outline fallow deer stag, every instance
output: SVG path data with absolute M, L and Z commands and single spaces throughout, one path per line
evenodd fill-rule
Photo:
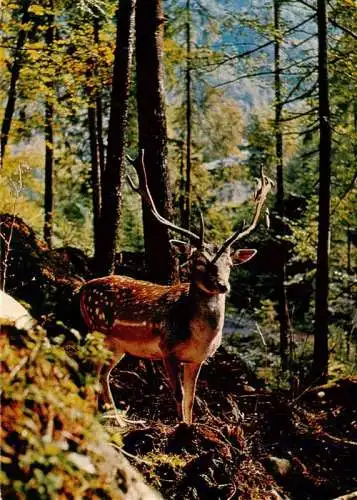
M 245 263 L 257 253 L 255 249 L 232 250 L 232 245 L 253 231 L 256 226 L 265 200 L 273 182 L 261 172 L 259 189 L 255 196 L 255 212 L 249 227 L 237 231 L 219 247 L 204 242 L 203 221 L 199 235 L 178 226 L 161 216 L 157 211 L 148 186 L 142 153 L 135 163 L 139 179 L 139 187 L 135 186 L 132 179 L 128 177 L 131 187 L 142 196 L 159 223 L 188 238 L 194 244 L 192 276 L 190 282 L 166 286 L 115 275 L 95 279 L 86 283 L 81 290 L 81 313 L 89 329 L 104 333 L 106 346 L 113 354 L 111 361 L 102 371 L 103 394 L 105 401 L 115 405 L 110 386 L 109 374 L 126 353 L 147 359 L 163 361 L 177 404 L 180 419 L 188 424 L 192 424 L 192 410 L 197 379 L 203 362 L 215 353 L 221 342 L 225 311 L 225 298 L 230 289 L 229 280 L 232 265 Z M 180 375 L 180 367 L 183 363 L 183 384 Z

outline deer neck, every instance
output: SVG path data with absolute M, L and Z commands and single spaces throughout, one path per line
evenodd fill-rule
M 207 322 L 210 328 L 211 329 L 216 331 L 222 329 L 223 325 L 225 310 L 225 294 L 211 294 L 207 293 L 198 287 L 193 283 L 191 283 L 189 294 L 191 301 L 193 312 L 193 316 L 201 321 Z

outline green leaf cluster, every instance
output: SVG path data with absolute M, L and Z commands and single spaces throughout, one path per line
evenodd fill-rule
M 77 352 L 76 360 L 68 355 L 62 345 L 50 344 L 43 330 L 36 328 L 31 332 L 19 331 L 12 326 L 3 324 L 0 342 L 1 385 L 2 391 L 1 472 L 2 493 L 7 498 L 122 498 L 121 494 L 110 475 L 105 472 L 105 458 L 100 451 L 100 444 L 107 442 L 107 436 L 95 417 L 96 405 L 94 378 L 84 367 L 90 363 L 105 359 L 106 354 L 101 336 L 93 335 L 89 342 Z

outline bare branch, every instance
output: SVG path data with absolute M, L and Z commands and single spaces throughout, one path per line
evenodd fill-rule
M 259 72 L 242 75 L 238 77 L 228 81 L 220 83 L 214 86 L 214 88 L 219 88 L 241 80 L 247 78 L 261 76 L 266 76 L 274 74 L 274 72 L 272 71 L 263 71 Z
M 302 94 L 299 95 L 293 98 L 288 99 L 288 98 L 284 101 L 282 103 L 283 106 L 287 104 L 290 104 L 299 100 L 302 100 L 308 97 L 311 97 L 316 89 L 317 87 L 317 80 L 313 85 L 312 87 Z
M 304 112 L 294 113 L 287 117 L 282 119 L 281 121 L 283 122 L 292 121 L 298 119 L 299 119 L 305 116 L 310 115 L 318 111 L 318 108 L 314 107 Z
M 304 81 L 308 78 L 315 72 L 315 67 L 308 72 L 309 73 L 304 74 L 301 78 L 291 90 L 287 96 L 286 99 L 289 99 L 300 87 Z

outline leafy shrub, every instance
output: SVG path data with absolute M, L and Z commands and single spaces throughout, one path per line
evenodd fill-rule
M 76 361 L 70 357 L 62 346 L 50 344 L 43 330 L 37 328 L 30 332 L 20 331 L 8 324 L 0 334 L 2 406 L 1 453 L 2 470 L 0 474 L 4 498 L 122 498 L 121 493 L 105 466 L 105 458 L 100 446 L 107 441 L 107 436 L 95 417 L 96 405 L 93 370 L 85 371 L 84 366 L 89 362 L 98 358 L 105 359 L 101 336 L 94 335 L 86 347 L 79 349 Z

